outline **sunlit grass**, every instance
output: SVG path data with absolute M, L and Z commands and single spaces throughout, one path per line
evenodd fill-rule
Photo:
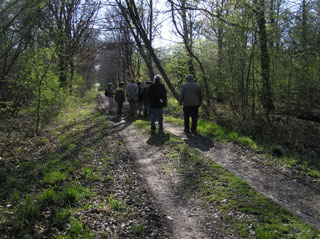
M 319 170 L 311 170 L 307 173 L 310 177 L 311 176 L 315 177 L 320 178 L 320 174 Z
M 189 147 L 183 140 L 178 137 L 171 135 L 166 142 L 162 146 L 165 151 L 165 157 L 173 161 L 177 171 L 180 175 L 185 175 L 183 183 L 187 188 L 191 187 L 202 195 L 197 197 L 202 199 L 204 209 L 213 207 L 218 208 L 221 213 L 223 222 L 228 226 L 227 230 L 232 234 L 237 234 L 244 238 L 317 238 L 320 236 L 317 230 L 294 215 L 252 188 L 243 180 L 228 172 L 220 166 L 205 157 L 199 152 Z M 230 140 L 245 144 L 255 148 L 256 146 L 249 138 L 241 137 L 236 133 L 228 131 L 219 126 L 212 123 L 201 122 L 199 129 L 200 133 L 210 135 L 215 138 L 224 141 Z M 148 123 L 144 121 L 136 121 L 134 124 L 148 132 Z M 183 126 L 183 120 L 171 117 L 170 121 Z M 183 190 L 183 197 L 187 199 L 193 197 L 188 194 L 188 190 Z
M 260 145 L 251 138 L 247 136 L 238 133 L 234 131 L 231 131 L 213 122 L 209 122 L 201 119 L 199 119 L 198 124 L 198 128 L 199 133 L 212 137 L 212 139 L 218 140 L 224 142 L 231 141 L 248 147 L 255 150 L 259 149 L 264 150 L 270 155 L 277 157 L 277 160 L 271 161 L 273 162 L 280 163 L 285 166 L 289 168 L 298 167 L 303 170 L 302 174 L 306 174 L 310 176 L 320 178 L 319 162 L 311 159 L 306 159 L 300 158 L 300 160 L 293 156 L 291 156 L 286 151 L 282 145 L 276 145 L 272 144 L 266 145 Z M 165 121 L 172 123 L 178 126 L 183 127 L 184 123 L 182 117 L 165 116 Z M 303 161 L 304 162 L 308 162 L 308 165 L 304 165 Z M 174 104 L 176 104 L 174 100 Z M 300 176 L 303 177 L 303 175 Z
M 256 143 L 253 140 L 246 136 L 242 136 L 237 133 L 238 132 L 230 131 L 212 122 L 208 122 L 203 120 L 199 120 L 198 122 L 198 126 L 197 130 L 202 134 L 206 135 L 211 136 L 215 139 L 221 140 L 222 141 L 226 141 L 231 140 L 240 144 L 248 146 L 253 149 L 257 149 L 258 147 Z M 180 126 L 183 126 L 183 119 L 179 118 L 175 118 L 170 116 L 166 116 L 165 119 L 168 122 L 170 122 Z
M 48 172 L 44 174 L 43 182 L 46 184 L 52 184 L 59 183 L 63 182 L 66 178 L 66 175 L 62 172 L 58 170 L 53 170 Z
M 111 196 L 109 196 L 107 200 L 108 200 L 108 204 L 110 208 L 116 211 L 127 211 L 131 209 L 126 205 L 126 203 L 125 202 L 121 200 L 117 200 L 112 194 Z
M 196 191 L 201 192 L 201 199 L 203 203 L 203 208 L 217 208 L 221 211 L 222 219 L 226 225 L 230 225 L 228 229 L 232 233 L 238 234 L 243 238 L 318 238 L 320 234 L 315 228 L 309 225 L 294 215 L 260 193 L 251 188 L 244 180 L 228 172 L 220 166 L 205 157 L 199 152 L 191 148 L 182 140 L 176 137 L 172 136 L 167 144 L 162 146 L 166 148 L 166 156 L 177 163 L 176 166 L 179 173 L 185 176 L 183 182 L 186 186 L 189 185 Z M 184 194 L 183 198 L 189 198 L 189 194 Z

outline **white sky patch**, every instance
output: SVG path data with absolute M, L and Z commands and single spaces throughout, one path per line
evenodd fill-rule
M 176 44 L 179 40 L 180 41 L 174 33 L 174 27 L 172 22 L 171 17 L 170 7 L 166 5 L 167 0 L 159 0 L 156 5 L 157 11 L 158 9 L 161 13 L 158 17 L 158 22 L 162 24 L 161 25 L 159 31 L 160 31 L 160 35 L 155 38 L 154 42 L 154 46 L 157 47 L 164 47 Z

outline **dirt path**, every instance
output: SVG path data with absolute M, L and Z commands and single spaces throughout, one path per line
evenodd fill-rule
M 192 204 L 185 199 L 177 192 L 173 189 L 180 183 L 181 179 L 178 174 L 172 174 L 168 177 L 167 172 L 162 171 L 164 163 L 168 167 L 167 162 L 163 162 L 165 155 L 158 147 L 147 143 L 149 139 L 138 129 L 122 118 L 120 119 L 112 114 L 110 118 L 113 123 L 113 130 L 118 131 L 127 148 L 137 165 L 139 172 L 146 180 L 148 185 L 147 186 L 153 195 L 153 203 L 161 212 L 165 214 L 172 234 L 169 238 L 176 239 L 193 239 L 200 238 L 202 239 L 219 238 L 211 235 L 207 236 L 205 231 L 199 222 L 200 212 L 196 205 Z M 97 109 L 103 112 L 108 112 L 105 110 L 108 106 L 107 99 L 101 94 L 98 100 L 99 105 Z M 128 107 L 126 104 L 124 107 Z
M 147 144 L 145 136 L 141 135 L 140 131 L 131 125 L 126 128 L 125 132 L 121 130 L 120 134 L 126 144 L 129 151 L 136 161 L 139 166 L 141 174 L 144 176 L 154 196 L 155 202 L 164 214 L 165 212 L 173 233 L 173 238 L 181 239 L 204 238 L 202 239 L 208 238 L 202 230 L 197 218 L 199 210 L 192 205 L 187 203 L 186 200 L 176 193 L 172 188 L 175 188 L 175 185 L 179 185 L 180 179 L 178 175 L 171 174 L 170 180 L 168 182 L 168 176 L 164 176 L 159 169 L 161 166 L 161 162 L 165 157 L 157 146 L 149 145 Z
M 287 172 L 267 166 L 261 160 L 258 153 L 252 154 L 249 159 L 245 150 L 238 146 L 231 143 L 225 144 L 218 142 L 213 142 L 205 137 L 198 135 L 187 135 L 182 132 L 182 128 L 165 123 L 165 130 L 185 140 L 190 146 L 197 149 L 215 162 L 221 165 L 227 170 L 243 179 L 247 182 L 256 190 L 262 193 L 277 203 L 295 214 L 305 221 L 320 229 L 320 199 L 319 182 L 308 185 L 295 179 Z M 170 177 L 164 176 L 161 172 L 161 159 L 165 158 L 159 147 L 148 144 L 146 136 L 134 127 L 123 120 L 119 121 L 116 120 L 113 125 L 118 128 L 120 134 L 132 155 L 135 158 L 142 175 L 145 177 L 149 187 L 153 194 L 155 202 L 166 215 L 173 232 L 173 238 L 217 238 L 210 231 L 210 237 L 200 223 L 201 213 L 197 208 L 196 203 L 189 202 L 177 194 L 173 190 L 180 180 L 178 173 L 173 173 Z
M 256 190 L 262 193 L 283 207 L 297 215 L 303 220 L 320 229 L 320 188 L 315 185 L 308 185 L 293 178 L 287 173 L 282 170 L 276 169 L 265 165 L 259 157 L 259 154 L 255 154 L 249 158 L 244 154 L 244 150 L 237 146 L 231 143 L 225 144 L 218 142 L 213 142 L 201 136 L 188 136 L 182 131 L 183 129 L 169 124 L 165 124 L 165 129 L 171 133 L 184 139 L 190 146 L 195 148 L 202 152 L 208 157 L 218 164 L 224 167 L 225 169 L 243 179 L 247 182 Z M 319 185 L 319 182 L 312 182 L 315 184 Z

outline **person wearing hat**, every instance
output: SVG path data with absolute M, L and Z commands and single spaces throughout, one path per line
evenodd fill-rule
M 113 110 L 114 103 L 113 98 L 115 93 L 113 89 L 112 88 L 112 83 L 109 83 L 107 88 L 105 92 L 105 94 L 108 98 L 109 102 L 109 114 L 112 114 Z
M 163 115 L 164 107 L 167 107 L 167 95 L 165 86 L 161 83 L 161 76 L 157 74 L 154 78 L 154 82 L 150 85 L 149 90 L 150 107 L 151 111 L 151 118 L 150 116 L 151 122 L 151 133 L 154 134 L 156 129 L 155 123 L 157 119 L 159 126 L 159 133 L 163 133 Z
M 184 132 L 189 133 L 190 133 L 190 129 L 189 120 L 191 116 L 192 121 L 191 128 L 191 132 L 195 134 L 197 133 L 198 110 L 198 109 L 201 105 L 202 98 L 201 93 L 201 89 L 199 85 L 195 82 L 195 80 L 194 76 L 190 74 L 186 78 L 186 82 L 182 85 L 179 98 L 179 105 L 183 105 L 184 119 Z
M 122 114 L 122 110 L 123 104 L 125 100 L 125 96 L 124 83 L 122 82 L 120 82 L 118 87 L 115 92 L 115 101 L 116 101 L 118 106 L 117 111 L 117 115 L 119 118 Z
M 145 85 L 142 87 L 141 91 L 142 99 L 144 106 L 144 112 L 143 116 L 145 117 L 149 115 L 150 115 L 150 107 L 149 92 L 148 94 L 149 90 L 149 89 L 151 82 L 150 80 L 147 80 Z
M 130 109 L 130 116 L 135 116 L 136 114 L 136 105 L 137 105 L 139 89 L 134 79 L 131 79 L 130 83 L 131 84 L 127 85 L 126 90 L 127 99 L 129 103 Z

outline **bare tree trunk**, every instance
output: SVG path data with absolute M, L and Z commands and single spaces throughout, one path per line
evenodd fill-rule
M 268 49 L 268 44 L 266 28 L 265 11 L 265 0 L 255 0 L 254 2 L 255 4 L 254 9 L 257 19 L 258 26 L 259 32 L 259 38 L 261 54 L 261 58 L 260 58 L 262 73 L 262 84 L 261 99 L 263 107 L 267 110 L 267 117 L 268 119 L 269 112 L 274 109 L 274 107 L 271 90 L 270 79 L 270 61 Z
M 137 33 L 141 38 L 144 42 L 145 46 L 159 71 L 169 88 L 174 97 L 178 100 L 179 96 L 171 82 L 168 77 L 160 62 L 153 49 L 152 46 L 150 39 L 149 39 L 145 30 L 142 26 L 141 22 L 139 20 L 139 15 L 134 0 L 125 0 L 127 7 L 123 5 L 121 1 L 117 0 L 116 1 L 116 2 L 120 9 L 126 21 L 130 27 L 134 27 L 130 24 L 133 24 L 137 31 Z

